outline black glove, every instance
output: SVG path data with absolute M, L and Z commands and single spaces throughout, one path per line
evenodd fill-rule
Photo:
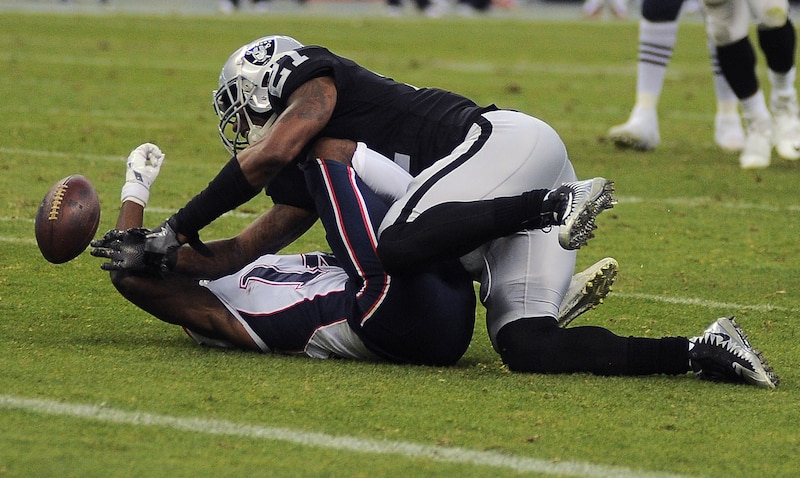
M 168 249 L 163 253 L 148 251 L 146 247 L 149 236 L 155 232 L 142 228 L 135 228 L 124 231 L 112 230 L 107 232 L 103 238 L 92 242 L 91 256 L 109 258 L 112 261 L 101 264 L 101 269 L 109 271 L 123 271 L 164 274 L 173 269 L 177 261 L 177 249 L 180 245 Z
M 147 234 L 145 249 L 146 252 L 165 256 L 171 251 L 176 250 L 181 244 L 178 239 L 177 234 L 176 219 L 174 215 L 158 228 Z M 214 255 L 200 239 L 196 231 L 193 236 L 189 236 L 187 243 L 194 249 L 204 256 L 209 257 Z

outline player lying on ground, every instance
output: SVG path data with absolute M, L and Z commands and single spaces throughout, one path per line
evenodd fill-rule
M 778 380 L 758 353 L 754 351 L 732 319 L 724 318 L 716 321 L 699 337 L 689 340 L 679 337 L 656 339 L 619 337 L 600 327 L 575 327 L 544 335 L 552 337 L 549 348 L 531 349 L 527 344 L 536 342 L 526 335 L 515 339 L 522 343 L 521 349 L 528 347 L 530 357 L 518 357 L 511 370 L 531 371 L 524 366 L 531 363 L 550 368 L 545 372 L 590 372 L 604 375 L 681 374 L 693 370 L 700 378 L 748 383 L 771 388 L 777 386 Z M 113 270 L 111 279 L 125 297 L 163 320 L 190 328 L 201 341 L 198 333 L 248 349 L 281 350 L 254 346 L 252 335 L 245 325 L 251 325 L 245 317 L 231 315 L 239 307 L 234 303 L 228 306 L 231 312 L 221 305 L 222 297 L 213 295 L 214 287 L 203 288 L 191 277 L 171 273 L 165 278 L 139 276 L 129 271 L 148 267 L 142 259 L 144 252 L 144 232 L 140 229 L 121 233 L 123 228 L 141 225 L 143 208 L 149 196 L 149 186 L 160 165 L 161 152 L 149 144 L 131 154 L 129 180 L 123 190 L 123 205 L 117 231 L 110 231 L 103 240 L 95 243 L 94 255 L 113 259 L 103 267 Z M 374 248 L 374 217 L 367 204 L 385 208 L 385 204 L 359 181 L 352 169 L 332 161 L 315 160 L 306 165 L 306 175 L 334 252 L 351 253 L 347 247 L 350 230 L 343 226 L 356 224 Z M 318 349 L 312 329 L 295 331 L 321 356 L 330 355 L 364 358 L 353 353 L 346 354 L 329 348 Z M 360 330 L 362 339 L 365 333 L 363 307 L 355 310 L 355 319 L 349 319 L 353 333 L 343 329 L 352 341 Z M 413 352 L 395 349 L 393 358 L 429 356 L 433 351 L 421 351 L 419 343 L 405 343 Z M 174 271 L 181 271 L 180 262 L 190 261 L 195 252 L 185 247 L 176 253 Z M 266 329 L 266 332 L 293 334 L 296 323 L 283 316 L 283 329 Z M 181 310 L 186 298 L 196 300 L 199 308 L 197 317 Z M 368 279 L 350 270 L 349 283 L 357 286 Z M 461 326 L 467 321 L 439 319 L 445 330 L 436 332 L 448 334 L 447 324 Z M 253 324 L 269 323 L 275 318 L 255 312 Z M 398 285 L 378 267 L 376 271 L 383 284 Z M 236 289 L 247 274 L 240 273 L 224 281 L 232 280 L 232 289 Z M 355 349 L 364 351 L 374 338 L 370 336 Z M 364 252 L 371 261 L 376 259 L 374 249 L 364 248 Z M 402 320 L 390 323 L 401 329 L 408 325 Z M 345 265 L 358 264 L 351 257 L 345 257 Z M 147 157 L 155 158 L 155 166 L 147 166 Z M 349 201 L 357 198 L 373 198 L 367 202 Z M 192 289 L 192 295 L 184 296 L 183 288 Z M 280 285 L 273 285 L 261 291 L 267 293 Z M 428 330 L 422 325 L 421 335 L 427 337 Z M 392 336 L 378 334 L 378 338 L 390 340 Z M 267 345 L 275 339 L 261 336 Z M 664 354 L 646 356 L 647 350 Z M 586 338 L 600 337 L 596 344 Z M 331 223 L 331 219 L 340 221 L 341 227 Z M 372 224 L 363 222 L 365 217 L 373 220 Z M 317 313 L 327 313 L 322 309 L 312 309 Z M 397 310 L 399 314 L 408 319 L 409 315 Z
M 445 261 L 402 277 L 389 277 L 376 256 L 375 231 L 388 206 L 367 188 L 362 187 L 353 170 L 340 163 L 318 160 L 307 165 L 305 177 L 334 255 L 319 253 L 247 257 L 248 264 L 236 273 L 213 280 L 197 280 L 198 276 L 170 273 L 163 278 L 139 273 L 127 267 L 133 259 L 121 251 L 144 253 L 145 230 L 141 228 L 143 211 L 150 193 L 136 192 L 136 180 L 126 183 L 117 229 L 94 243 L 93 255 L 113 259 L 103 267 L 110 270 L 113 283 L 127 299 L 162 320 L 181 326 L 200 343 L 267 352 L 302 353 L 317 358 L 340 357 L 356 359 L 381 359 L 395 362 L 434 365 L 450 365 L 456 363 L 466 350 L 473 333 L 476 302 L 471 278 L 457 260 Z M 143 145 L 132 153 L 128 164 L 133 176 L 155 178 L 163 156 L 155 145 Z M 239 246 L 252 252 L 259 249 L 256 233 L 239 237 Z M 198 275 L 207 278 L 216 276 L 213 272 Z M 257 223 L 251 231 L 264 226 Z
M 93 244 L 93 255 L 113 259 L 103 267 L 111 270 L 112 281 L 125 298 L 162 320 L 181 326 L 199 343 L 267 352 L 302 353 L 315 358 L 340 357 L 438 365 L 453 364 L 462 356 L 471 338 L 474 324 L 475 298 L 471 280 L 457 260 L 444 261 L 416 273 L 393 279 L 384 272 L 376 256 L 374 231 L 384 215 L 388 205 L 360 183 L 350 167 L 320 160 L 306 169 L 305 176 L 335 255 L 320 253 L 296 255 L 260 255 L 271 246 L 263 242 L 260 232 L 271 224 L 266 213 L 235 239 L 208 243 L 218 253 L 205 261 L 208 270 L 200 271 L 195 260 L 185 261 L 188 270 L 179 267 L 163 278 L 126 269 L 133 262 L 117 249 L 142 252 L 145 230 L 140 229 L 151 186 L 160 171 L 163 155 L 155 145 L 144 144 L 131 153 L 122 194 L 123 203 L 115 230 Z M 607 259 L 575 277 L 573 293 L 562 312 L 564 325 L 605 297 L 613 280 Z M 221 278 L 219 271 L 233 266 L 241 270 Z

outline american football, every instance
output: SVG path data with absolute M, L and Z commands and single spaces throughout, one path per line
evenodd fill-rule
M 35 220 L 35 234 L 38 246 L 44 258 L 54 264 L 64 263 L 73 259 L 86 249 L 98 229 L 100 217 L 100 205 L 97 192 L 89 180 L 81 175 L 72 175 L 58 181 L 47 193 L 40 204 Z

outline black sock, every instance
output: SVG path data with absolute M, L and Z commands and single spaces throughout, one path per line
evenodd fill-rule
M 382 232 L 378 246 L 378 253 L 385 268 L 391 274 L 399 274 L 440 260 L 457 258 L 472 251 L 486 242 L 526 229 L 542 227 L 543 198 L 549 190 L 543 189 L 527 192 L 518 196 L 463 202 L 449 202 L 436 205 L 425 211 L 412 222 L 403 222 L 391 225 Z
M 499 231 L 509 231 L 505 235 L 525 229 L 529 230 L 546 228 L 557 224 L 557 218 L 561 216 L 563 206 L 561 198 L 544 198 L 551 191 L 547 189 L 538 189 L 523 193 L 519 196 L 498 198 L 491 200 L 494 206 L 495 224 Z
M 502 358 L 510 370 L 518 372 L 549 373 L 590 373 L 609 376 L 615 375 L 682 374 L 689 370 L 687 339 L 680 337 L 653 339 L 617 336 L 605 328 L 590 326 L 559 328 L 553 318 L 542 317 L 517 320 L 502 327 L 497 336 L 496 342 Z
M 653 339 L 646 338 L 628 337 L 628 361 L 629 375 L 643 375 L 656 374 L 679 375 L 689 371 L 688 339 L 681 337 L 669 337 Z
M 770 70 L 779 73 L 786 73 L 795 65 L 796 35 L 791 19 L 787 21 L 782 27 L 770 29 L 758 29 L 757 33 L 760 47 L 763 52 Z
M 720 68 L 729 84 L 739 100 L 748 98 L 757 92 L 759 87 L 757 78 L 755 73 L 756 57 L 755 53 L 748 37 L 746 37 L 741 40 L 732 44 L 719 47 L 717 47 L 717 55 Z

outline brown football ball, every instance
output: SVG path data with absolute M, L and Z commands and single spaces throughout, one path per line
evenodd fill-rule
M 82 253 L 90 243 L 98 229 L 100 218 L 100 205 L 97 192 L 88 179 L 81 175 L 72 175 L 58 181 L 47 193 L 40 204 L 35 220 L 35 234 L 38 246 L 44 258 L 54 264 L 64 263 L 73 259 Z

